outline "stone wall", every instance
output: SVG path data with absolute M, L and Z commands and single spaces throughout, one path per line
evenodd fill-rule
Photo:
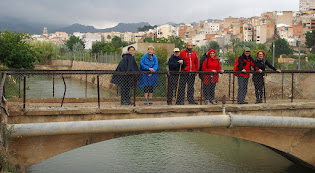
M 97 63 L 89 62 L 77 61 L 73 61 L 71 70 L 115 70 L 117 66 L 117 64 L 107 63 Z M 111 84 L 110 81 L 112 77 L 112 75 L 110 74 L 108 75 L 100 75 L 99 78 L 100 82 L 100 86 L 105 88 L 108 89 L 114 90 L 115 86 L 116 85 Z M 91 83 L 97 84 L 96 75 L 87 75 L 87 80 L 90 84 Z M 75 78 L 80 80 L 85 81 L 86 77 L 85 75 L 72 75 L 72 78 Z

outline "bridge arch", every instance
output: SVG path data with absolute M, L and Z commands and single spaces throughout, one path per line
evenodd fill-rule
M 249 141 L 261 144 L 277 152 L 292 161 L 307 167 L 314 168 L 315 162 L 313 157 L 309 152 L 315 150 L 315 131 L 311 129 L 297 129 L 275 128 L 264 128 L 242 127 L 229 128 L 223 127 L 217 127 L 213 128 L 191 128 L 172 130 L 157 130 L 149 131 L 127 132 L 100 133 L 90 134 L 61 135 L 43 136 L 38 136 L 20 137 L 14 138 L 9 148 L 14 157 L 16 163 L 23 163 L 22 168 L 26 168 L 38 163 L 49 158 L 74 149 L 91 144 L 122 137 L 131 136 L 142 134 L 166 132 L 189 132 L 213 134 L 232 137 Z

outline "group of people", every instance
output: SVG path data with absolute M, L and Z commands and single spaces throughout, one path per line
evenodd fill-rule
M 197 71 L 212 72 L 210 73 L 202 73 L 198 75 L 203 82 L 203 93 L 205 100 L 204 104 L 217 104 L 215 97 L 215 89 L 216 85 L 219 81 L 219 73 L 223 73 L 220 63 L 216 56 L 216 51 L 213 49 L 210 50 L 201 57 L 199 62 L 196 52 L 194 51 L 192 42 L 188 42 L 185 49 L 181 51 L 178 47 L 173 50 L 173 55 L 169 58 L 168 65 L 170 73 L 169 84 L 169 91 L 168 104 L 173 105 L 173 98 L 175 98 L 174 104 L 179 105 L 184 105 L 186 86 L 187 84 L 187 100 L 189 104 L 198 104 L 194 99 L 194 91 L 195 79 L 198 73 L 192 73 Z M 236 59 L 233 71 L 236 71 L 235 75 L 238 77 L 238 93 L 237 100 L 238 104 L 248 104 L 245 100 L 248 85 L 249 73 L 245 73 L 253 69 L 258 72 L 253 74 L 253 82 L 255 87 L 256 103 L 262 103 L 264 80 L 264 76 L 263 72 L 266 68 L 266 65 L 275 71 L 282 72 L 276 69 L 264 58 L 266 52 L 262 51 L 257 51 L 257 59 L 253 59 L 250 54 L 251 52 L 250 48 L 245 48 L 244 53 Z M 138 85 L 144 92 L 144 105 L 153 104 L 152 100 L 154 88 L 158 85 L 158 75 L 153 73 L 144 73 L 136 77 L 134 75 L 118 74 L 114 74 L 111 82 L 115 84 L 121 88 L 121 105 L 130 105 L 134 104 L 130 100 L 130 90 L 133 85 L 134 80 L 138 80 Z M 128 49 L 128 53 L 122 55 L 122 59 L 116 70 L 118 72 L 135 72 L 139 71 L 146 72 L 155 72 L 159 71 L 158 59 L 154 52 L 154 46 L 148 46 L 148 52 L 140 59 L 140 71 L 133 56 L 135 49 L 132 45 Z M 182 73 L 173 73 L 175 72 L 184 72 Z

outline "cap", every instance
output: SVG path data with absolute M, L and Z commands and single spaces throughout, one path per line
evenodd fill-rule
M 180 52 L 180 49 L 178 48 L 174 48 L 174 52 Z
M 250 51 L 252 50 L 248 47 L 245 48 L 245 53 L 246 51 Z

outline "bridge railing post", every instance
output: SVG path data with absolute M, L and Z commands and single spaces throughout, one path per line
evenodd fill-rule
M 170 88 L 170 76 L 169 72 L 165 75 L 167 75 L 167 89 L 166 87 L 167 91 L 167 105 L 168 105 L 172 104 L 170 102 L 170 90 L 169 92 Z
M 233 95 L 232 102 L 234 105 L 235 97 L 235 76 L 233 73 L 233 82 L 232 86 L 233 84 L 233 89 L 232 93 Z
M 291 93 L 291 103 L 293 103 L 294 95 L 294 74 L 292 71 L 291 75 L 292 73 L 292 80 Z
M 99 79 L 99 75 L 97 75 L 97 87 L 98 101 L 98 107 L 100 110 L 100 92 Z
M 53 72 L 53 98 L 55 98 L 55 76 Z
M 200 74 L 202 75 L 201 81 L 200 79 L 201 83 L 201 87 L 200 96 L 201 99 L 200 100 L 200 105 L 202 105 L 203 97 L 203 91 L 204 87 L 203 89 L 204 84 L 203 86 L 203 80 L 204 74 Z
M 25 111 L 26 105 L 26 77 L 24 74 L 24 83 L 23 87 L 24 85 L 23 90 L 23 111 Z
M 134 89 L 133 94 L 134 94 L 133 98 L 134 104 L 133 102 L 134 106 L 133 104 L 134 108 L 136 105 L 136 94 L 137 80 L 137 76 L 135 73 L 134 78 L 134 83 L 133 81 L 134 85 Z

